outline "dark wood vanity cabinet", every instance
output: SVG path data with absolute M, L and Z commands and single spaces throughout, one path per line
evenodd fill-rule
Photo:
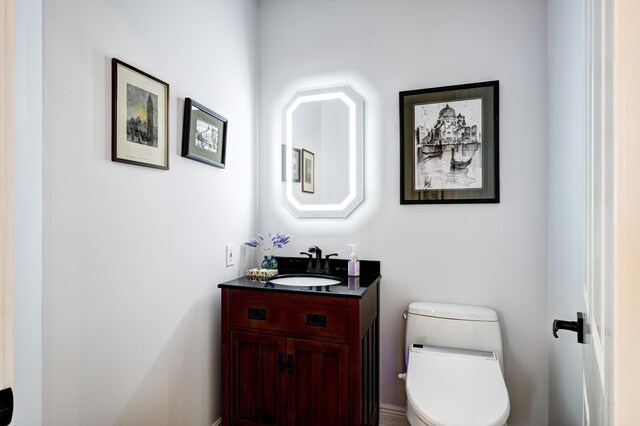
M 378 281 L 359 297 L 344 297 L 319 293 L 271 292 L 261 290 L 222 288 L 222 425 L 336 426 L 341 425 L 378 425 L 379 379 Z

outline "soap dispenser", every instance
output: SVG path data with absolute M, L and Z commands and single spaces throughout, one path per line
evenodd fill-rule
M 358 257 L 356 253 L 355 244 L 346 244 L 351 247 L 351 252 L 348 264 L 348 276 L 353 277 L 358 277 L 360 274 L 360 263 Z

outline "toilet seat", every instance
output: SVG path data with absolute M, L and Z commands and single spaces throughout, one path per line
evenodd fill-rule
M 407 414 L 410 420 L 419 420 L 422 424 L 432 426 L 495 426 L 505 424 L 510 411 L 509 397 L 497 357 L 493 352 L 478 351 L 431 347 L 424 345 L 413 345 L 409 353 L 408 367 L 406 379 L 407 407 Z

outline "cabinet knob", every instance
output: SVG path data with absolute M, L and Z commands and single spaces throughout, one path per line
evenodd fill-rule
M 290 354 L 288 355 L 287 356 L 287 362 L 286 360 L 287 371 L 289 375 L 293 375 L 294 371 L 294 356 Z
M 285 362 L 284 353 L 278 353 L 278 373 L 280 374 L 284 374 L 285 366 Z

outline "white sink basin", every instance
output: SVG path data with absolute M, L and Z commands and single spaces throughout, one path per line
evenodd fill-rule
M 301 276 L 288 276 L 278 277 L 268 280 L 269 283 L 287 286 L 298 286 L 302 287 L 315 286 L 328 286 L 342 283 L 340 280 L 331 277 L 313 276 L 299 275 Z

